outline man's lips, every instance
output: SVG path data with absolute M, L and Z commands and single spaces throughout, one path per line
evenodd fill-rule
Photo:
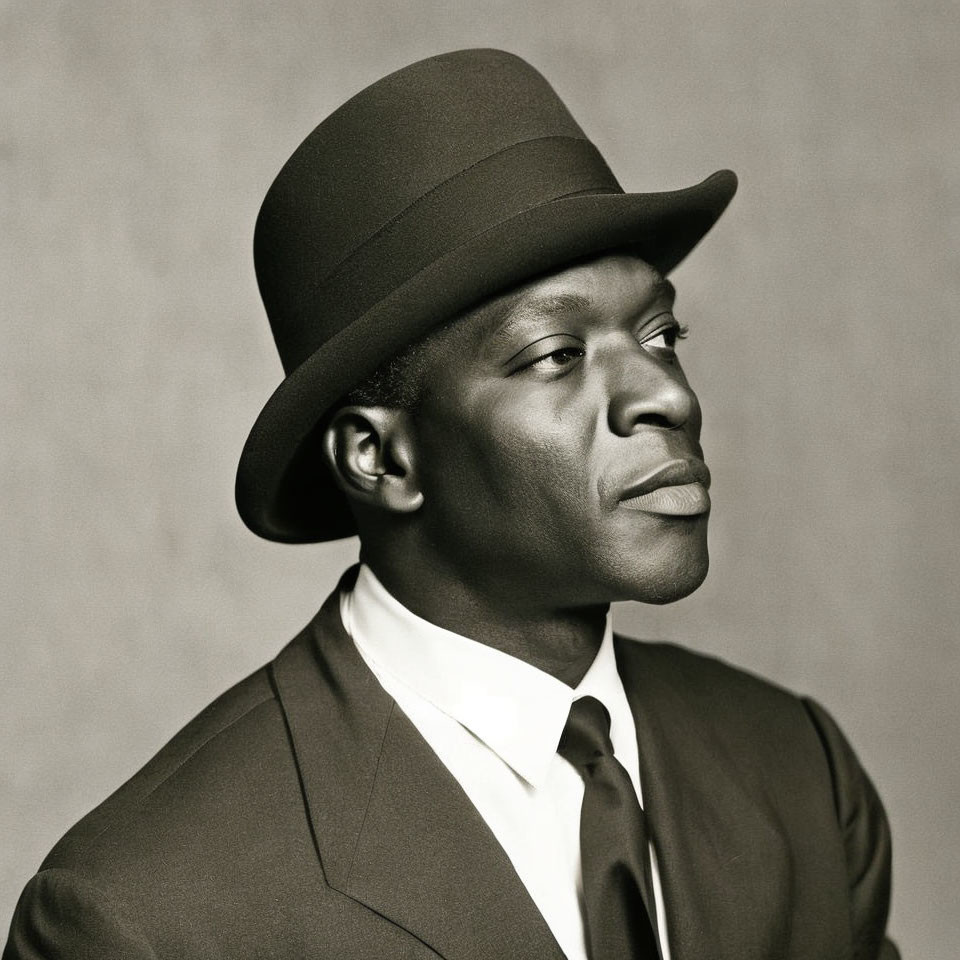
M 655 469 L 627 488 L 620 496 L 620 505 L 627 509 L 664 515 L 687 516 L 705 513 L 710 509 L 710 498 L 707 492 L 710 482 L 710 473 L 704 462 L 698 459 L 676 459 L 668 462 Z

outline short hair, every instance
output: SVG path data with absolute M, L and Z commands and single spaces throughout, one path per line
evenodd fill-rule
M 462 321 L 482 311 L 486 313 L 488 305 L 484 303 L 464 311 L 435 325 L 428 332 L 404 347 L 381 364 L 369 375 L 345 393 L 335 405 L 331 413 L 345 406 L 356 405 L 385 406 L 416 412 L 429 386 L 427 379 L 430 355 L 435 346 L 462 327 Z
M 435 329 L 402 349 L 377 367 L 373 372 L 344 394 L 336 404 L 336 408 L 352 405 L 383 406 L 415 411 L 419 405 L 424 393 L 427 364 L 426 359 L 429 345 L 438 337 Z

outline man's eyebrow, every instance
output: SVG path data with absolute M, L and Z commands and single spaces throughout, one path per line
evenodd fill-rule
M 581 294 L 569 292 L 533 293 L 520 297 L 498 312 L 491 327 L 490 337 L 493 342 L 508 340 L 514 328 L 532 319 L 549 318 L 563 319 L 572 315 L 582 315 L 594 309 L 595 305 L 591 299 Z M 670 280 L 661 276 L 656 279 L 638 303 L 638 310 L 659 299 L 667 299 L 673 302 L 676 298 L 676 288 Z
M 580 294 L 559 292 L 557 293 L 529 293 L 503 304 L 490 318 L 487 337 L 491 344 L 508 341 L 515 329 L 532 320 L 544 318 L 564 318 L 589 311 L 593 306 L 592 300 Z
M 560 317 L 587 312 L 593 308 L 593 302 L 587 297 L 580 294 L 559 292 L 560 293 L 531 294 L 520 299 L 513 307 L 506 321 L 508 323 L 515 318 L 520 319 L 526 319 L 532 317 Z

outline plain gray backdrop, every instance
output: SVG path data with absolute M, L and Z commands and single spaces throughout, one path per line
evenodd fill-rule
M 0 162 L 3 172 L 0 382 L 2 394 L 2 688 L 0 692 L 0 924 L 4 931 L 20 888 L 61 833 L 137 768 L 215 694 L 266 660 L 308 619 L 356 552 L 356 542 L 290 548 L 261 542 L 243 529 L 231 503 L 235 464 L 248 427 L 281 376 L 251 270 L 251 236 L 259 201 L 282 162 L 319 120 L 360 87 L 415 59 L 463 46 L 503 46 L 546 73 L 628 190 L 683 187 L 726 165 L 740 173 L 742 190 L 714 232 L 677 272 L 680 316 L 692 329 L 683 360 L 705 409 L 704 447 L 714 474 L 711 576 L 696 595 L 667 609 L 630 605 L 615 611 L 619 628 L 641 637 L 673 639 L 726 658 L 824 702 L 840 721 L 885 799 L 895 836 L 893 933 L 907 956 L 949 960 L 960 940 L 958 625 L 960 618 L 958 407 L 960 23 L 953 0 L 788 3 L 754 0 L 388 2 L 7 0 L 0 5 Z

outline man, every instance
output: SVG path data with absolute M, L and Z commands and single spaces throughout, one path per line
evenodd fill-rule
M 889 892 L 890 837 L 880 802 L 847 743 L 823 709 L 716 661 L 677 648 L 612 637 L 608 605 L 615 600 L 667 603 L 694 591 L 707 573 L 708 473 L 701 456 L 699 405 L 679 366 L 671 270 L 714 224 L 736 190 L 729 171 L 675 193 L 627 195 L 544 79 L 521 60 L 498 51 L 462 51 L 412 65 L 362 92 L 321 124 L 290 158 L 267 194 L 254 237 L 258 279 L 287 375 L 257 420 L 241 459 L 236 492 L 241 515 L 255 532 L 279 541 L 315 541 L 360 533 L 361 557 L 311 624 L 273 662 L 216 700 L 122 788 L 68 833 L 26 887 L 4 957 L 549 958 L 716 960 L 896 957 L 884 934 Z

